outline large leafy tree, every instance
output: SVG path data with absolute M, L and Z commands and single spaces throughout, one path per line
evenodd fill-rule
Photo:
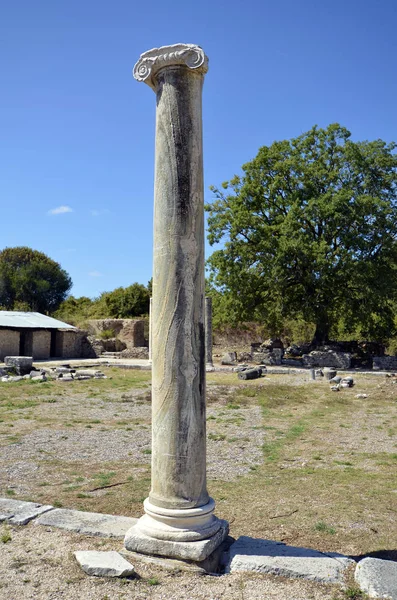
M 335 123 L 326 129 L 314 128 L 297 138 L 278 142 L 260 148 L 256 158 L 243 166 L 243 174 L 235 177 L 218 188 L 212 188 L 216 199 L 207 206 L 210 244 L 221 244 L 210 257 L 209 264 L 212 284 L 217 291 L 226 318 L 235 323 L 250 320 L 259 320 L 276 330 L 284 318 L 302 318 L 316 325 L 315 342 L 327 341 L 332 327 L 342 320 L 346 331 L 359 328 L 363 335 L 383 338 L 392 332 L 394 305 L 397 293 L 397 160 L 395 143 L 387 144 L 382 140 L 353 142 L 349 131 Z
M 57 263 L 44 254 L 28 247 L 6 248 L 0 252 L 0 306 L 10 310 L 21 308 L 48 314 L 56 310 L 65 298 L 72 285 L 72 280 L 66 271 Z
M 97 311 L 101 316 L 117 318 L 129 318 L 148 314 L 149 310 L 150 295 L 148 288 L 139 283 L 135 283 L 125 288 L 121 287 L 117 288 L 111 292 L 104 292 L 99 298 L 97 302 Z

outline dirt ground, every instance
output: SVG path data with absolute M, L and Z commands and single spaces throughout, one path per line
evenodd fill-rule
M 355 387 L 332 393 L 326 381 L 309 381 L 309 375 L 272 375 L 250 382 L 240 382 L 235 374 L 212 373 L 207 376 L 208 489 L 217 502 L 217 515 L 230 521 L 231 536 L 247 535 L 352 555 L 396 556 L 397 522 L 396 498 L 397 490 L 397 385 L 392 377 L 355 375 Z M 7 384 L 0 387 L 0 496 L 28 500 L 84 510 L 132 516 L 142 515 L 142 502 L 150 489 L 150 372 L 108 369 L 109 380 Z M 76 549 L 120 548 L 122 543 L 64 533 L 31 525 L 24 527 L 1 526 L 0 536 L 7 531 L 12 540 L 0 544 L 0 598 L 98 598 L 102 600 L 124 598 L 314 598 L 335 599 L 349 597 L 309 582 L 291 581 L 251 574 L 204 578 L 190 573 L 173 573 L 137 564 L 140 580 L 111 581 L 87 577 L 78 567 L 71 553 Z M 367 398 L 356 398 L 365 392 Z

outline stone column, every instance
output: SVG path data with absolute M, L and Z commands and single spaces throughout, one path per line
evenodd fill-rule
M 206 483 L 205 368 L 204 293 L 204 222 L 202 128 L 202 85 L 209 61 L 200 47 L 189 44 L 177 44 L 148 51 L 142 54 L 134 69 L 135 78 L 148 84 L 156 93 L 156 132 L 152 330 L 152 485 L 149 497 L 144 503 L 145 514 L 126 535 L 125 545 L 128 550 L 200 561 L 208 557 L 227 535 L 227 523 L 214 517 L 214 501 L 208 496 Z
M 149 312 L 149 351 L 148 353 L 149 361 L 152 362 L 152 297 L 150 297 Z
M 207 368 L 213 368 L 212 349 L 212 301 L 211 297 L 205 297 L 205 329 L 206 351 L 206 364 Z

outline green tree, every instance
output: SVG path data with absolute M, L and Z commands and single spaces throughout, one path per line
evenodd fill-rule
M 397 290 L 397 206 L 397 160 L 395 143 L 386 144 L 383 140 L 353 142 L 349 131 L 335 123 L 324 130 L 316 127 L 296 138 L 261 147 L 255 159 L 243 166 L 243 174 L 223 183 L 220 189 L 212 187 L 216 198 L 207 207 L 210 245 L 221 243 L 208 260 L 212 283 L 219 292 L 217 301 L 226 318 L 235 323 L 256 320 L 274 328 L 280 327 L 285 318 L 301 318 L 316 325 L 314 339 L 317 343 L 327 341 L 332 327 L 342 321 L 346 331 L 359 327 L 362 334 L 378 338 L 388 337 L 394 330 L 393 316 Z
M 139 283 L 135 283 L 126 288 L 121 287 L 117 288 L 111 292 L 106 292 L 102 293 L 98 300 L 98 304 L 96 310 L 97 314 L 105 317 L 122 318 L 129 318 L 148 314 L 149 310 L 149 301 L 150 297 L 148 288 Z
M 48 314 L 56 310 L 65 298 L 72 285 L 72 280 L 68 274 L 59 264 L 40 252 L 27 247 L 6 248 L 0 252 L 0 305 L 9 310 L 21 308 Z
M 94 318 L 95 312 L 95 301 L 89 298 L 84 296 L 77 298 L 73 296 L 68 296 L 61 304 L 57 310 L 53 315 L 56 318 L 76 326 L 84 325 L 85 321 L 90 318 Z

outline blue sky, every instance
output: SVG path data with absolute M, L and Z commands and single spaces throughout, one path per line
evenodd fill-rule
M 203 95 L 205 192 L 207 202 L 212 196 L 209 186 L 231 178 L 245 162 L 253 158 L 261 145 L 296 136 L 314 126 L 338 122 L 350 129 L 355 139 L 397 140 L 397 35 L 397 2 L 393 0 L 261 0 L 206 0 L 199 2 L 154 0 L 150 2 L 87 0 L 18 0 L 2 3 L 0 10 L 0 221 L 0 247 L 26 245 L 46 253 L 70 273 L 74 283 L 72 294 L 92 296 L 137 281 L 146 285 L 152 274 L 152 237 L 155 95 L 148 86 L 133 81 L 131 71 L 140 54 L 153 47 L 180 42 L 201 44 L 211 61 Z

